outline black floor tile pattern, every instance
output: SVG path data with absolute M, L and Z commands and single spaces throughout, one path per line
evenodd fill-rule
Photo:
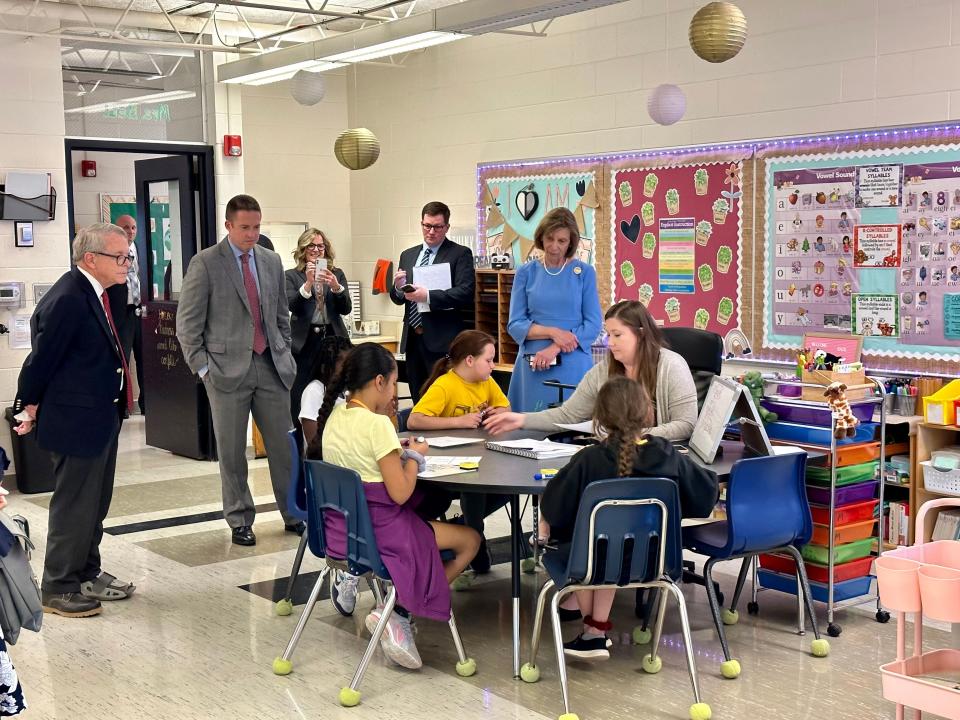
M 158 519 L 113 526 L 103 528 L 104 532 L 110 535 L 122 535 L 204 522 L 223 519 L 223 511 L 213 511 Z M 263 513 L 277 510 L 276 502 L 259 505 L 255 507 L 257 513 Z

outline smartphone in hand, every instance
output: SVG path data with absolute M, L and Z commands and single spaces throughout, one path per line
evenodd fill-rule
M 417 288 L 412 284 L 408 283 L 403 285 L 399 288 L 401 292 L 406 293 L 414 292 Z

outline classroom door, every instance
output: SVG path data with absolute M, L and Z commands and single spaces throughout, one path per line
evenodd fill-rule
M 197 158 L 189 154 L 134 162 L 137 203 L 138 245 L 144 302 L 141 311 L 146 402 L 145 434 L 148 445 L 168 450 L 176 454 L 203 460 L 215 459 L 216 453 L 208 401 L 202 385 L 188 368 L 176 337 L 177 303 L 188 263 L 200 248 L 215 242 L 215 238 L 202 238 L 202 229 L 209 225 L 201 215 L 209 205 L 200 193 L 214 191 L 198 181 Z

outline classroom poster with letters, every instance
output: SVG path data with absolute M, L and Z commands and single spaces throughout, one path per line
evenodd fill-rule
M 667 167 L 630 168 L 613 171 L 611 184 L 612 266 L 612 300 L 639 300 L 645 304 L 655 319 L 667 326 L 685 326 L 710 330 L 723 336 L 740 331 L 741 275 L 741 162 L 711 162 Z
M 764 247 L 764 347 L 779 349 L 798 348 L 804 333 L 824 330 L 863 335 L 865 352 L 884 357 L 942 360 L 955 357 L 960 347 L 960 336 L 951 326 L 953 302 L 948 296 L 960 292 L 960 145 L 930 147 L 908 147 L 858 152 L 779 157 L 767 162 L 766 241 Z

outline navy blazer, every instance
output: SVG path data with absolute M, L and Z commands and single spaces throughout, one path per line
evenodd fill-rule
M 299 292 L 306 280 L 306 273 L 293 268 L 285 271 L 286 296 L 291 316 L 292 353 L 297 356 L 305 345 L 316 309 L 316 298 L 305 299 Z M 327 317 L 335 335 L 342 337 L 348 337 L 347 329 L 341 316 L 347 315 L 351 312 L 352 304 L 344 273 L 339 267 L 331 270 L 344 290 L 340 293 L 334 293 L 328 287 L 325 294 L 325 305 Z
M 19 412 L 27 405 L 38 404 L 36 431 L 39 445 L 58 454 L 88 457 L 99 455 L 113 439 L 126 408 L 126 392 L 121 387 L 122 359 L 100 301 L 88 279 L 75 267 L 60 278 L 37 305 L 31 319 L 31 350 L 20 372 L 15 410 Z M 127 289 L 123 283 L 107 289 L 115 322 L 119 321 L 118 309 L 125 306 Z
M 458 333 L 468 328 L 460 311 L 474 308 L 475 272 L 472 251 L 467 247 L 445 239 L 438 249 L 433 264 L 449 263 L 451 267 L 451 289 L 444 291 L 434 290 L 429 292 L 430 312 L 421 314 L 424 332 L 421 339 L 428 350 L 435 353 L 445 353 Z M 422 243 L 401 252 L 397 270 L 406 270 L 408 282 L 414 283 L 414 266 L 423 248 Z M 389 295 L 394 304 L 404 306 L 404 316 L 400 352 L 405 352 L 409 328 L 408 321 L 410 305 L 391 282 Z

